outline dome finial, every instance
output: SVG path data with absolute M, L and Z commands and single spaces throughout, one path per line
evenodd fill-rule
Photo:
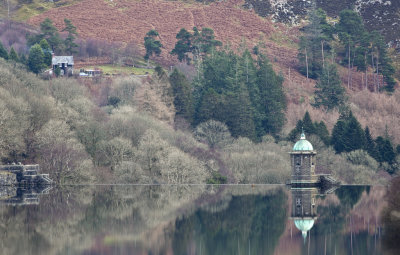
M 305 140 L 307 138 L 305 136 L 303 126 L 302 128 L 302 132 L 300 138 L 301 140 Z

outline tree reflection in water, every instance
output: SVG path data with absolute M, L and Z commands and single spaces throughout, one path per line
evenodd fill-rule
M 40 197 L 40 203 L 25 206 L 5 204 L 0 205 L 0 254 L 205 254 L 381 254 L 379 214 L 385 192 L 385 187 L 342 187 L 333 193 L 325 196 L 315 195 L 316 219 L 307 236 L 305 245 L 300 231 L 296 230 L 292 217 L 292 193 L 282 186 L 255 185 L 214 186 L 161 185 L 157 186 L 90 186 L 60 187 Z M 390 223 L 385 231 L 385 238 L 393 244 L 397 245 L 399 225 Z M 398 210 L 390 204 L 384 215 L 395 215 Z M 398 193 L 393 193 L 393 204 L 398 206 Z M 383 217 L 384 221 L 388 219 L 393 221 L 393 217 Z M 393 246 L 391 250 L 397 250 L 399 246 Z
M 395 178 L 391 184 L 387 195 L 387 199 L 388 205 L 384 210 L 382 214 L 382 220 L 384 225 L 383 244 L 384 250 L 388 253 L 386 254 L 391 254 L 395 255 L 400 253 L 400 177 Z

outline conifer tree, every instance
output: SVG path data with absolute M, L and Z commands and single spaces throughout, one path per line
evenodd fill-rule
M 40 42 L 40 45 L 42 49 L 44 56 L 44 64 L 47 66 L 51 66 L 52 62 L 52 52 L 48 43 L 46 39 L 42 39 Z
M 23 64 L 27 65 L 27 59 L 25 54 L 21 53 L 19 57 L 20 62 Z
M 329 111 L 335 109 L 333 108 L 338 108 L 345 103 L 346 99 L 345 93 L 345 89 L 341 86 L 341 82 L 335 64 L 327 64 L 323 70 L 322 74 L 319 79 L 315 86 L 315 101 L 312 105 L 318 108 L 322 106 Z
M 288 138 L 290 141 L 295 142 L 303 131 L 308 135 L 314 134 L 318 136 L 323 141 L 325 145 L 329 145 L 330 143 L 330 139 L 329 132 L 324 122 L 322 121 L 313 123 L 309 114 L 307 110 L 302 120 L 298 120 L 298 121 L 295 128 L 289 133 Z
M 202 28 L 201 33 L 196 26 L 193 29 L 194 33 L 193 34 L 193 53 L 196 55 L 205 55 L 211 53 L 211 50 L 216 48 L 217 46 L 221 46 L 222 44 L 223 43 L 215 39 L 215 37 L 213 29 L 205 27 Z
M 192 122 L 194 112 L 193 107 L 193 100 L 192 95 L 191 86 L 189 82 L 184 75 L 175 68 L 169 78 L 172 87 L 174 98 L 174 104 L 177 116 L 181 116 L 190 122 Z
M 161 42 L 156 38 L 160 35 L 159 34 L 156 30 L 153 29 L 149 31 L 144 38 L 144 44 L 146 51 L 146 55 L 145 53 L 144 59 L 148 61 L 150 57 L 154 54 L 158 56 L 161 54 L 161 50 L 162 46 Z
M 345 145 L 345 151 L 349 152 L 355 150 L 361 149 L 364 148 L 366 143 L 365 138 L 365 133 L 360 124 L 353 114 L 350 111 L 350 115 L 347 121 L 344 136 L 345 142 L 344 147 Z
M 40 38 L 38 38 L 37 43 L 41 43 L 40 42 L 43 38 L 46 39 L 52 50 L 54 52 L 58 50 L 61 50 L 62 46 L 61 47 L 62 41 L 62 40 L 60 36 L 56 27 L 54 26 L 52 21 L 48 18 L 46 18 L 40 25 L 40 29 L 42 33 Z
M 370 156 L 376 159 L 378 158 L 375 141 L 374 140 L 372 137 L 368 126 L 367 125 L 364 131 L 365 135 L 365 143 L 364 150 L 366 150 Z
M 324 143 L 325 145 L 329 145 L 330 143 L 330 137 L 329 132 L 324 122 L 322 121 L 318 122 L 320 123 L 315 122 L 314 124 L 315 128 L 315 134 L 320 137 L 320 138 Z
M 354 151 L 352 150 L 364 149 L 366 145 L 365 133 L 360 124 L 350 110 L 349 114 L 342 114 L 335 125 L 332 131 L 332 135 L 331 142 L 334 148 L 337 153 Z
M 274 71 L 268 59 L 263 55 L 259 53 L 258 60 L 257 79 L 256 81 L 260 95 L 261 100 L 260 105 L 263 110 L 262 115 L 263 117 L 262 122 L 262 126 L 264 130 L 265 134 L 277 134 L 282 128 L 285 122 L 286 99 L 283 90 L 283 77 L 277 75 Z
M 34 44 L 36 45 L 32 46 L 29 52 L 28 64 L 28 68 L 34 73 L 36 74 L 40 73 L 43 69 L 45 65 L 44 64 L 44 55 L 42 50 L 39 44 Z
M 238 137 L 240 136 L 247 137 L 252 140 L 256 140 L 256 134 L 253 116 L 253 111 L 249 96 L 247 90 L 244 86 L 241 86 L 236 93 L 231 93 L 226 96 L 227 100 L 226 122 L 229 127 L 230 132 L 233 137 Z
M 9 56 L 8 57 L 8 53 L 7 50 L 6 50 L 0 40 L 0 58 L 3 58 L 7 60 Z
M 394 163 L 395 157 L 396 156 L 393 148 L 392 144 L 389 139 L 384 138 L 380 136 L 378 136 L 375 141 L 378 154 L 377 161 L 382 163 L 383 162 L 387 162 L 390 164 Z
M 9 53 L 9 60 L 16 61 L 14 62 L 19 62 L 19 58 L 17 53 L 16 52 L 12 46 Z
M 336 152 L 336 153 L 340 153 L 346 151 L 344 136 L 346 131 L 346 124 L 344 120 L 341 120 L 339 119 L 334 126 L 333 130 L 332 131 L 331 143 Z
M 308 134 L 314 134 L 315 132 L 315 128 L 310 116 L 309 112 L 307 110 L 303 118 L 302 123 L 303 126 L 302 127 L 305 133 Z
M 266 134 L 276 135 L 281 129 L 285 121 L 285 117 L 286 99 L 282 88 L 283 78 L 275 74 L 267 58 L 260 54 L 256 65 L 249 53 L 245 51 L 241 56 L 236 55 L 232 50 L 227 49 L 216 51 L 212 54 L 204 56 L 202 67 L 202 76 L 194 82 L 194 95 L 196 110 L 194 125 L 209 119 L 214 119 L 227 124 L 233 136 L 245 136 L 255 140 L 259 139 Z
M 65 32 L 64 31 L 68 32 L 67 38 L 66 38 L 64 42 L 65 48 L 65 52 L 71 55 L 77 52 L 76 49 L 79 46 L 74 42 L 76 38 L 76 37 L 78 34 L 75 27 L 70 20 L 65 18 L 65 20 L 64 18 L 65 28 L 61 31 Z
M 331 47 L 330 42 L 333 38 L 333 27 L 327 23 L 326 18 L 326 13 L 321 9 L 316 9 L 314 5 L 309 14 L 309 24 L 303 28 L 304 35 L 300 37 L 299 50 L 298 58 L 301 66 L 300 68 L 300 72 L 305 75 L 309 78 L 317 78 L 321 75 L 323 67 L 325 66 L 325 63 L 329 56 Z
M 175 55 L 177 55 L 178 60 L 182 62 L 182 61 L 186 61 L 188 65 L 189 64 L 190 64 L 191 59 L 188 55 L 188 53 L 192 52 L 192 42 L 191 42 L 193 35 L 185 29 L 183 27 L 178 33 L 176 36 L 177 41 L 174 48 L 171 52 L 170 54 Z

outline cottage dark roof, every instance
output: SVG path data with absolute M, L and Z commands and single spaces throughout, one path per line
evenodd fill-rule
M 68 65 L 74 65 L 74 63 L 73 56 L 53 56 L 52 59 L 52 65 L 56 65 L 62 63 L 66 63 Z

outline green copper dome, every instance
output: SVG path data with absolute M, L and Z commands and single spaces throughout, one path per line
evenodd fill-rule
M 306 140 L 304 132 L 301 135 L 300 140 L 296 142 L 293 148 L 293 151 L 312 151 L 313 149 L 313 148 L 312 144 L 308 141 Z

